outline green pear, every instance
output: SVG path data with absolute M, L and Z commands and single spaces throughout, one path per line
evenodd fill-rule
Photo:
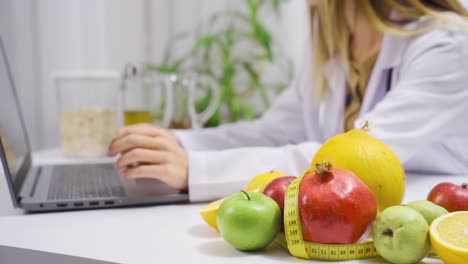
M 397 264 L 409 264 L 416 263 L 428 255 L 431 249 L 429 237 L 429 225 L 423 216 L 418 212 L 410 207 L 400 206 L 391 206 L 382 211 L 377 218 L 373 226 L 372 232 L 372 236 L 376 250 L 383 258 L 392 263 Z
M 419 212 L 426 220 L 429 226 L 432 222 L 432 221 L 440 216 L 448 213 L 448 211 L 444 208 L 430 201 L 426 200 L 416 200 L 418 201 L 413 201 L 405 205 Z

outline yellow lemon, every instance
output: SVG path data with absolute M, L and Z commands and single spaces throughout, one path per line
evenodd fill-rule
M 430 226 L 429 235 L 430 233 L 430 239 L 434 250 L 439 256 L 445 264 L 456 264 L 467 263 L 468 257 L 468 211 L 459 211 L 440 216 L 434 220 Z
M 337 168 L 347 169 L 351 171 L 365 183 L 373 192 L 378 202 L 379 212 L 388 207 L 401 204 L 405 190 L 405 175 L 403 167 L 399 159 L 393 151 L 385 144 L 381 141 L 369 135 L 367 131 L 368 125 L 367 121 L 365 127 L 361 129 L 354 129 L 342 134 L 333 137 L 324 143 L 318 151 L 312 161 L 311 168 L 315 168 L 315 164 L 330 162 Z
M 218 199 L 205 206 L 200 209 L 199 213 L 206 223 L 215 229 L 218 230 L 217 221 L 216 219 L 219 206 L 220 206 L 224 199 Z
M 285 176 L 285 174 L 277 171 L 272 170 L 268 172 L 259 174 L 257 175 L 249 181 L 245 189 L 246 192 L 259 192 L 259 193 L 263 192 L 264 188 L 273 180 L 280 177 Z

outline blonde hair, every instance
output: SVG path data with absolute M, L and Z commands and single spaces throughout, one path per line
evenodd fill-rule
M 454 20 L 450 14 L 455 13 L 468 18 L 468 11 L 456 0 L 433 0 L 429 1 L 413 0 L 355 0 L 356 8 L 369 22 L 374 27 L 380 32 L 401 35 L 411 35 L 418 34 L 433 29 L 431 27 L 413 30 L 402 29 L 404 25 L 425 16 L 442 21 L 445 24 L 464 24 L 461 26 L 468 29 L 468 24 Z M 315 89 L 320 88 L 321 95 L 324 95 L 327 85 L 323 72 L 325 63 L 334 58 L 338 57 L 343 63 L 344 68 L 348 73 L 350 62 L 350 54 L 348 41 L 349 35 L 346 22 L 344 0 L 323 0 L 316 6 L 310 8 L 312 35 L 312 41 L 314 56 L 314 64 L 313 77 Z M 394 11 L 399 14 L 400 20 L 390 19 L 390 11 Z

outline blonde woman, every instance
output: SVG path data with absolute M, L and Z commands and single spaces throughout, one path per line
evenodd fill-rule
M 123 128 L 110 146 L 109 155 L 122 154 L 116 164 L 117 170 L 126 169 L 122 176 L 130 178 L 157 178 L 180 190 L 188 190 L 191 201 L 210 200 L 241 190 L 250 178 L 259 173 L 274 169 L 295 176 L 306 170 L 319 145 L 333 136 L 358 126 L 365 120 L 371 120 L 371 134 L 388 144 L 397 154 L 407 171 L 442 173 L 468 173 L 468 38 L 466 22 L 467 12 L 456 0 L 421 1 L 417 0 L 309 0 L 311 19 L 311 43 L 304 55 L 304 63 L 291 86 L 281 94 L 269 111 L 256 121 L 236 123 L 198 131 L 169 131 L 146 125 L 139 125 Z

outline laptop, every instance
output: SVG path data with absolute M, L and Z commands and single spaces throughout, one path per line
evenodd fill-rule
M 188 193 L 177 191 L 161 181 L 153 179 L 131 180 L 122 179 L 119 174 L 113 167 L 112 162 L 95 164 L 68 164 L 37 166 L 32 165 L 31 150 L 26 131 L 25 124 L 11 72 L 7 59 L 4 44 L 0 36 L 0 159 L 14 206 L 30 211 L 56 211 L 103 208 L 189 202 Z

